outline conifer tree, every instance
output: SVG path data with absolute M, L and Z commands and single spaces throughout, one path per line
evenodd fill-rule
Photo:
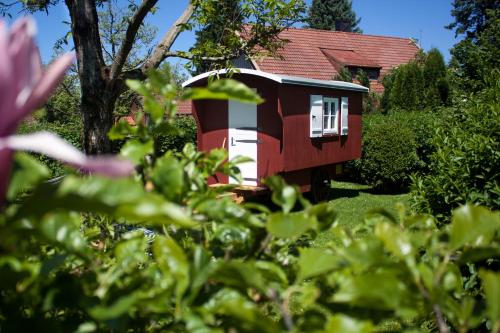
M 358 26 L 361 19 L 356 17 L 356 15 L 352 8 L 352 0 L 313 0 L 308 15 L 307 21 L 310 28 L 317 29 L 340 31 L 355 32 L 362 33 L 362 30 Z
M 333 80 L 340 81 L 348 82 L 352 82 L 352 74 L 349 69 L 344 66 L 342 66 L 338 71 L 338 72 L 333 78 Z
M 424 91 L 423 72 L 421 66 L 413 60 L 412 62 L 402 65 L 395 71 L 395 75 L 390 92 L 390 105 L 397 108 L 409 110 L 416 110 L 421 109 L 425 100 L 424 97 Z
M 356 79 L 359 83 L 360 84 L 365 87 L 370 88 L 370 81 L 367 72 L 361 69 L 357 70 Z
M 445 63 L 442 55 L 438 49 L 432 48 L 428 53 L 424 63 L 423 72 L 425 92 L 425 100 L 427 105 L 430 106 L 444 105 L 448 103 L 449 86 L 447 78 L 447 72 Z

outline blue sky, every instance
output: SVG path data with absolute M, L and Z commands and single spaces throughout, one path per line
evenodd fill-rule
M 453 21 L 450 14 L 451 8 L 451 0 L 353 0 L 353 7 L 356 13 L 361 19 L 360 26 L 366 34 L 384 35 L 416 38 L 421 40 L 421 45 L 425 51 L 436 46 L 442 53 L 447 61 L 450 57 L 449 50 L 456 42 L 453 32 L 443 27 Z M 44 63 L 50 61 L 53 53 L 53 46 L 56 40 L 64 35 L 69 30 L 69 26 L 62 22 L 69 21 L 69 16 L 62 0 L 60 4 L 50 10 L 48 15 L 44 13 L 34 14 L 38 25 L 38 41 Z M 158 27 L 158 33 L 157 40 L 161 39 L 162 34 L 166 31 L 180 14 L 189 0 L 160 0 L 157 13 L 146 18 L 149 23 Z M 194 34 L 190 32 L 183 32 L 172 49 L 179 50 L 187 50 L 194 41 Z M 309 5 L 312 0 L 305 0 Z M 13 11 L 13 19 L 17 16 Z M 170 60 L 174 63 L 178 60 Z

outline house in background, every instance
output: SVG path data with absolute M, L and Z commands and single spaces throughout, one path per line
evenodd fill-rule
M 354 75 L 361 69 L 369 75 L 371 90 L 379 93 L 383 92 L 382 78 L 393 68 L 413 60 L 419 51 L 418 46 L 409 38 L 387 37 L 321 30 L 289 28 L 283 31 L 279 37 L 288 42 L 279 51 L 277 56 L 251 59 L 240 57 L 234 61 L 234 67 L 241 69 L 231 76 L 258 92 L 266 101 L 260 105 L 239 103 L 234 101 L 200 100 L 179 104 L 180 114 L 187 114 L 191 109 L 197 123 L 198 150 L 206 151 L 222 147 L 227 149 L 230 158 L 240 155 L 253 160 L 240 166 L 244 185 L 252 187 L 262 187 L 262 179 L 279 173 L 288 183 L 296 184 L 302 191 L 312 191 L 315 200 L 321 201 L 329 189 L 330 179 L 342 175 L 344 162 L 361 158 L 361 120 L 363 95 L 369 90 L 357 84 L 332 80 L 344 66 Z M 206 86 L 209 76 L 217 73 L 209 71 L 184 82 L 183 87 Z M 235 181 L 219 174 L 209 182 L 227 184 Z M 225 70 L 217 72 L 220 76 L 226 74 Z
M 381 36 L 336 31 L 296 28 L 290 28 L 285 30 L 278 36 L 282 39 L 288 41 L 278 53 L 278 57 L 266 57 L 259 59 L 246 59 L 242 57 L 234 62 L 235 67 L 253 69 L 273 74 L 303 77 L 311 79 L 332 80 L 342 67 L 348 68 L 354 76 L 359 69 L 365 70 L 370 78 L 370 90 L 381 94 L 384 90 L 381 80 L 391 69 L 414 59 L 419 51 L 419 48 L 412 39 L 408 38 Z

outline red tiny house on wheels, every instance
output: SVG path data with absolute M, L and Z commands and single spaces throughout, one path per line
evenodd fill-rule
M 272 74 L 254 70 L 241 69 L 239 73 L 233 74 L 232 78 L 244 83 L 255 90 L 266 101 L 258 106 L 230 101 L 205 100 L 192 102 L 192 113 L 196 120 L 198 128 L 197 136 L 198 148 L 203 151 L 224 147 L 228 150 L 230 158 L 239 155 L 248 156 L 255 160 L 254 164 L 249 163 L 241 166 L 244 185 L 261 186 L 262 179 L 279 173 L 287 182 L 300 186 L 302 191 L 309 191 L 316 182 L 323 183 L 335 176 L 338 166 L 348 161 L 361 158 L 361 128 L 362 96 L 369 89 L 352 83 L 311 79 Z M 204 73 L 185 82 L 184 86 L 204 86 L 207 82 L 207 77 L 215 73 Z M 219 176 L 212 182 L 231 183 L 227 176 Z

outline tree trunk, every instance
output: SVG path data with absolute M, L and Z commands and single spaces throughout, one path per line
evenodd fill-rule
M 111 143 L 107 135 L 113 123 L 113 110 L 117 96 L 114 85 L 109 81 L 109 70 L 105 65 L 102 54 L 102 49 L 99 36 L 98 19 L 95 0 L 65 0 L 71 16 L 73 38 L 76 52 L 81 90 L 81 103 L 80 108 L 83 121 L 83 147 L 87 154 L 111 153 Z
M 81 91 L 81 104 L 80 108 L 84 125 L 83 146 L 86 154 L 94 154 L 111 153 L 112 146 L 107 134 L 113 124 L 113 114 L 115 103 L 120 93 L 127 89 L 124 83 L 125 78 L 140 79 L 145 79 L 147 70 L 158 67 L 163 60 L 168 56 L 167 52 L 181 31 L 183 24 L 187 23 L 194 11 L 194 6 L 190 3 L 158 45 L 151 56 L 142 67 L 131 71 L 123 72 L 123 67 L 132 47 L 138 30 L 145 17 L 159 0 L 143 0 L 135 13 L 130 19 L 124 40 L 111 66 L 107 67 L 104 61 L 99 32 L 98 17 L 96 7 L 96 0 L 64 0 L 70 12 L 73 38 L 76 51 Z

